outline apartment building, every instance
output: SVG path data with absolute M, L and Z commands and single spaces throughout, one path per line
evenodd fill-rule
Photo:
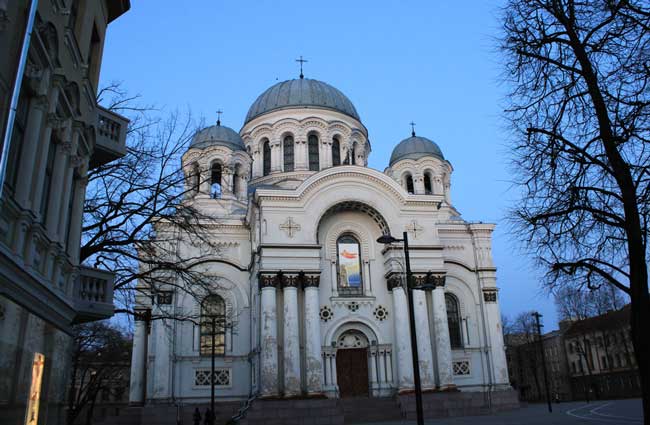
M 0 109 L 1 147 L 6 166 L 2 175 L 0 205 L 0 416 L 3 424 L 57 424 L 65 422 L 64 406 L 69 377 L 70 328 L 73 324 L 109 318 L 113 313 L 112 273 L 81 266 L 79 260 L 83 207 L 88 171 L 123 156 L 126 151 L 126 133 L 128 120 L 99 106 L 96 101 L 103 49 L 109 24 L 130 9 L 129 0 L 0 0 Z

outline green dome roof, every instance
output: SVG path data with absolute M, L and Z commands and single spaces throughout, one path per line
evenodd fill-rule
M 395 147 L 391 155 L 389 165 L 390 166 L 399 161 L 405 159 L 411 159 L 416 160 L 428 156 L 434 156 L 444 161 L 444 157 L 438 145 L 434 142 L 427 138 L 413 135 L 413 136 L 403 140 Z
M 337 111 L 352 117 L 360 121 L 360 117 L 351 101 L 340 91 L 329 84 L 317 80 L 302 78 L 277 83 L 261 94 L 251 106 L 245 119 L 246 123 L 263 114 L 276 110 L 286 108 L 307 108 L 312 107 L 329 109 Z

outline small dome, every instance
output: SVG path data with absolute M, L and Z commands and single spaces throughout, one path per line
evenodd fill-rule
M 307 108 L 312 107 L 329 109 L 337 111 L 352 117 L 360 121 L 360 118 L 353 104 L 342 92 L 328 84 L 317 80 L 302 78 L 279 82 L 263 92 L 251 106 L 245 120 L 245 124 L 259 116 L 274 110 L 286 108 Z
M 389 165 L 390 166 L 399 161 L 405 159 L 411 159 L 416 160 L 428 156 L 434 156 L 444 161 L 444 157 L 438 145 L 434 142 L 424 137 L 417 136 L 413 135 L 413 136 L 403 140 L 395 147 L 391 155 Z
M 245 150 L 245 145 L 239 134 L 232 129 L 228 127 L 218 124 L 213 126 L 207 127 L 197 132 L 194 136 L 190 144 L 190 148 L 204 148 L 210 146 L 224 146 L 234 150 Z

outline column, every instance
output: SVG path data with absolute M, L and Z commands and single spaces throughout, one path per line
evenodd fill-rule
M 371 391 L 373 396 L 375 396 L 380 387 L 378 377 L 379 356 L 379 349 L 375 346 L 371 346 L 368 351 L 369 358 L 368 359 L 368 366 L 370 373 Z
M 68 156 L 68 167 L 66 167 L 64 174 L 63 185 L 61 188 L 61 202 L 60 209 L 58 213 L 59 218 L 57 235 L 58 234 L 63 245 L 65 246 L 67 234 L 65 234 L 66 226 L 66 222 L 71 219 L 68 214 L 72 212 L 68 210 L 70 202 L 70 198 L 73 194 L 74 186 L 73 188 L 74 169 L 76 165 L 79 165 L 79 159 L 76 155 L 76 148 L 78 145 L 78 140 L 80 136 L 77 129 L 75 130 L 72 137 L 71 151 Z
M 68 254 L 72 257 L 73 264 L 78 264 L 79 260 L 79 253 L 81 238 L 81 231 L 83 214 L 83 210 L 86 188 L 88 181 L 87 177 L 83 177 L 75 180 L 74 185 L 74 196 L 72 212 L 70 219 L 70 227 L 68 249 Z M 86 168 L 85 164 L 82 169 Z M 82 172 L 85 176 L 85 171 Z
M 503 339 L 501 318 L 499 306 L 497 302 L 497 293 L 498 289 L 494 286 L 482 288 L 483 296 L 486 327 L 488 331 L 488 343 L 491 348 L 493 374 L 496 385 L 508 385 L 509 383 L 507 364 Z M 495 272 L 482 272 L 493 275 Z M 489 280 L 493 280 L 495 284 L 496 278 Z
M 336 349 L 334 349 L 331 354 L 330 361 L 331 380 L 331 384 L 337 394 L 338 392 L 337 374 L 336 357 Z
M 262 176 L 263 165 L 262 162 L 262 156 L 260 152 L 260 148 L 255 145 L 253 149 L 252 158 L 252 178 L 254 179 Z
M 15 198 L 18 203 L 25 208 L 30 208 L 30 196 L 32 192 L 32 179 L 34 172 L 38 148 L 41 141 L 40 137 L 45 114 L 48 108 L 48 100 L 46 96 L 37 96 L 30 101 L 26 130 L 22 142 L 21 153 L 18 166 L 18 175 L 16 187 L 16 194 Z M 11 165 L 16 167 L 16 164 Z
M 152 393 L 150 398 L 160 401 L 167 401 L 171 399 L 171 364 L 172 340 L 171 335 L 172 331 L 171 326 L 168 321 L 158 320 L 152 322 L 152 334 L 155 339 L 154 343 L 155 355 L 154 364 L 151 370 L 153 377 Z
M 337 270 L 337 264 L 336 260 L 332 260 L 331 263 L 331 288 L 332 296 L 334 297 L 338 297 L 338 291 Z
M 305 136 L 301 136 L 301 141 L 296 137 L 294 148 L 295 162 L 295 170 L 309 170 L 308 155 L 308 149 L 306 140 Z
M 425 192 L 424 182 L 424 178 L 422 174 L 419 173 L 413 176 L 414 188 L 415 194 L 424 194 Z
M 389 278 L 389 290 L 392 290 L 394 307 L 395 342 L 395 346 L 397 353 L 397 383 L 399 392 L 411 391 L 414 387 L 412 357 L 407 300 L 405 290 L 400 284 L 400 279 L 396 277 Z
M 369 260 L 365 259 L 363 261 L 363 265 L 364 287 L 364 295 L 367 296 L 372 296 L 372 291 L 370 275 L 370 271 Z
M 332 167 L 332 139 L 328 140 L 323 140 L 322 143 L 321 168 L 324 169 Z
M 304 314 L 306 346 L 305 348 L 306 358 L 306 386 L 308 395 L 322 394 L 323 390 L 322 361 L 321 353 L 320 330 L 319 291 L 319 282 L 320 276 L 315 275 L 313 276 L 305 276 L 303 280 L 305 309 Z
M 270 144 L 271 154 L 271 173 L 281 172 L 283 167 L 282 166 L 282 162 L 280 146 L 280 141 L 275 141 Z
M 388 349 L 385 353 L 385 357 L 386 375 L 385 381 L 388 383 L 392 383 L 393 381 L 392 357 L 392 352 Z
M 452 357 L 445 300 L 444 293 L 444 279 L 440 279 L 432 293 L 434 324 L 434 330 L 438 375 L 438 383 L 441 390 L 449 389 L 454 387 L 452 369 Z
M 260 381 L 261 397 L 274 397 L 278 395 L 278 365 L 277 326 L 276 303 L 276 287 L 277 283 L 274 275 L 260 275 L 261 301 L 261 311 L 260 324 L 261 328 L 260 337 Z
M 233 180 L 235 176 L 233 168 L 229 166 L 224 166 L 222 169 L 222 199 L 232 199 L 236 197 L 232 190 L 233 184 Z
M 38 214 L 40 211 L 44 177 L 48 152 L 51 147 L 51 139 L 53 130 L 57 129 L 61 126 L 61 122 L 56 116 L 56 106 L 60 88 L 55 84 L 51 90 L 49 96 L 49 108 L 46 120 L 46 126 L 42 137 L 35 163 L 32 164 L 33 169 L 31 199 L 32 210 Z
M 61 191 L 63 187 L 65 176 L 65 172 L 68 166 L 69 158 L 69 153 L 71 149 L 70 133 L 70 129 L 66 129 L 66 140 L 56 145 L 56 151 L 50 191 L 49 201 L 47 211 L 47 217 L 44 217 L 48 234 L 51 240 L 58 240 L 58 226 L 59 214 L 62 201 Z
M 421 386 L 423 390 L 431 390 L 435 388 L 435 383 L 433 367 L 433 359 L 430 335 L 429 326 L 428 311 L 426 299 L 426 292 L 422 290 L 413 290 L 414 306 L 414 311 L 416 326 L 416 335 L 417 339 Z
M 284 365 L 284 397 L 293 397 L 301 394 L 300 350 L 299 329 L 298 300 L 297 295 L 299 278 L 295 276 L 282 276 L 284 306 L 283 311 L 284 332 L 283 339 Z
M 146 362 L 147 326 L 145 321 L 136 318 L 133 341 L 132 356 L 130 376 L 129 404 L 143 404 L 145 393 Z

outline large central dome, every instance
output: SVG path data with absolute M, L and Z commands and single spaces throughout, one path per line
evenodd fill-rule
M 323 108 L 337 111 L 352 117 L 360 121 L 360 118 L 353 104 L 342 92 L 328 84 L 317 80 L 300 78 L 277 83 L 260 95 L 250 108 L 246 117 L 246 123 L 259 116 L 272 111 L 285 108 Z

